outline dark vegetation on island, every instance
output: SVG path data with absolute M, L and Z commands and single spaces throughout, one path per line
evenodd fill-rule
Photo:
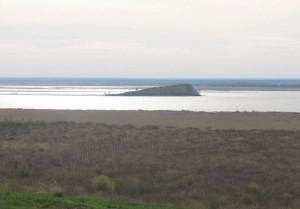
M 171 126 L 147 126 L 139 127 L 132 125 L 115 125 L 92 123 L 58 122 L 16 122 L 2 121 L 0 125 L 0 192 L 54 194 L 58 196 L 87 196 L 173 205 L 195 206 L 200 208 L 221 209 L 243 208 L 260 209 L 300 208 L 300 131 L 285 130 L 224 130 L 170 127 Z M 1 195 L 0 200 L 0 207 L 6 200 Z M 109 208 L 127 208 L 122 206 Z
M 127 92 L 120 94 L 115 94 L 110 96 L 200 96 L 199 92 L 193 88 L 193 86 L 189 84 L 178 84 L 176 85 L 166 86 L 162 87 L 158 87 L 148 88 L 136 91 L 131 92 Z

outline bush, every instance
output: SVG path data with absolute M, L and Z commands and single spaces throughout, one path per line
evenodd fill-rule
M 247 193 L 243 193 L 241 196 L 241 201 L 243 204 L 250 205 L 254 203 L 255 201 L 255 197 L 252 195 Z
M 105 170 L 104 175 L 105 175 L 110 178 L 115 178 L 116 176 L 117 171 L 113 169 L 110 169 L 106 171 Z
M 257 183 L 252 182 L 248 184 L 246 189 L 249 194 L 252 194 L 257 195 L 259 192 L 260 194 L 261 188 Z
M 181 180 L 180 179 L 177 183 L 180 188 L 192 186 L 194 182 L 194 178 L 191 176 L 187 176 L 183 177 Z
M 218 209 L 220 205 L 218 197 L 215 193 L 210 193 L 209 195 L 208 193 L 206 200 L 207 204 L 210 209 Z
M 100 191 L 108 192 L 112 192 L 113 195 L 113 193 L 115 184 L 114 183 L 110 178 L 105 175 L 99 175 L 101 176 L 97 176 L 93 177 L 91 182 L 92 184 L 92 186 L 95 190 Z
M 27 178 L 29 175 L 28 171 L 24 170 L 21 170 L 19 173 L 19 178 L 24 179 L 22 178 Z
M 56 192 L 52 195 L 55 197 L 62 198 L 63 197 L 63 193 L 61 192 Z

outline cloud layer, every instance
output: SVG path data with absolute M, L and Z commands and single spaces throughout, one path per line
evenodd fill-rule
M 0 0 L 0 76 L 33 76 L 128 77 L 267 77 L 300 77 L 300 2 L 296 0 L 156 0 L 151 1 L 141 0 L 114 0 L 110 1 L 100 0 Z

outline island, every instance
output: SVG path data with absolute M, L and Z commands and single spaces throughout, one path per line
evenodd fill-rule
M 135 91 L 122 93 L 123 94 L 113 94 L 109 96 L 200 96 L 199 92 L 193 88 L 193 86 L 189 84 L 178 84 L 176 85 L 175 85 L 160 87 L 147 88 L 142 90 Z

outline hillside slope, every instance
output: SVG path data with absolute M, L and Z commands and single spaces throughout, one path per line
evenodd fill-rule
M 188 84 L 180 84 L 176 85 L 162 87 L 159 87 L 149 88 L 137 91 L 131 92 L 127 92 L 122 94 L 118 94 L 118 96 L 200 96 L 200 94 L 194 89 L 192 85 Z

